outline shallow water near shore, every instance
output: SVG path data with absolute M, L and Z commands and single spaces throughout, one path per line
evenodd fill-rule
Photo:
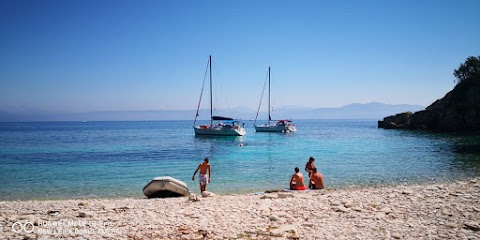
M 199 193 L 198 181 L 191 182 L 191 175 L 204 157 L 210 157 L 212 168 L 212 182 L 206 189 L 216 193 L 244 193 L 285 188 L 295 166 L 303 169 L 309 157 L 314 155 L 316 165 L 325 176 L 327 187 L 336 188 L 358 186 L 385 185 L 457 180 L 480 175 L 480 135 L 438 134 L 420 131 L 401 131 L 378 129 L 375 120 L 301 120 L 296 122 L 298 131 L 294 133 L 254 133 L 253 122 L 245 122 L 247 135 L 242 137 L 194 137 L 191 121 L 100 122 L 4 123 L 0 123 L 0 200 L 29 199 L 45 199 L 143 197 L 142 188 L 151 179 L 157 176 L 171 176 L 186 182 L 192 192 Z

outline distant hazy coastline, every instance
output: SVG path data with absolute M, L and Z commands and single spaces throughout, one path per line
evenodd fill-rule
M 0 111 L 0 122 L 24 122 L 47 121 L 132 121 L 155 120 L 193 120 L 196 110 L 149 110 L 127 111 L 102 111 L 80 112 L 26 110 L 16 110 Z M 294 107 L 279 107 L 273 110 L 272 115 L 284 118 L 295 119 L 379 119 L 384 116 L 394 114 L 400 112 L 424 110 L 425 106 L 402 104 L 387 104 L 374 102 L 364 104 L 356 103 L 337 108 L 316 108 Z M 216 110 L 216 114 L 232 116 L 240 119 L 247 120 L 255 118 L 255 110 L 241 109 L 243 110 Z M 199 116 L 199 120 L 206 120 L 209 115 L 208 110 L 201 110 Z M 264 118 L 260 112 L 259 119 L 266 119 L 266 112 Z

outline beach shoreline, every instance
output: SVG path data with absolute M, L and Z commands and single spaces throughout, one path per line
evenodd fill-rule
M 199 196 L 188 198 L 154 199 L 128 198 L 112 199 L 29 200 L 23 201 L 0 201 L 0 230 L 2 239 L 54 239 L 58 238 L 77 239 L 422 239 L 480 239 L 480 177 L 451 182 L 400 185 L 396 186 L 332 189 L 298 192 L 278 192 L 262 194 L 232 194 L 203 197 Z
M 465 176 L 465 177 L 447 180 L 445 179 L 437 179 L 418 181 L 409 181 L 387 182 L 377 183 L 373 182 L 369 183 L 345 184 L 331 186 L 330 182 L 326 182 L 325 190 L 343 190 L 350 191 L 364 189 L 387 188 L 391 188 L 414 185 L 448 184 L 461 181 L 466 181 L 477 178 L 473 176 Z M 139 187 L 138 194 L 132 195 L 110 195 L 106 196 L 92 195 L 86 195 L 72 196 L 68 195 L 64 196 L 54 196 L 56 197 L 49 196 L 21 199 L 17 196 L 14 198 L 5 198 L 4 196 L 0 196 L 0 203 L 4 202 L 23 201 L 57 201 L 80 200 L 102 200 L 143 199 L 147 199 L 142 190 L 143 185 Z M 246 190 L 240 190 L 224 192 L 217 192 L 218 189 L 212 190 L 215 194 L 220 196 L 239 195 L 246 195 L 263 193 L 273 191 L 281 191 L 288 190 L 287 185 L 285 185 L 283 189 L 281 186 L 276 186 L 269 188 L 258 188 Z M 198 184 L 198 180 L 188 186 L 190 194 L 199 195 L 200 193 Z M 210 191 L 210 182 L 206 189 Z M 211 183 L 215 185 L 215 182 Z

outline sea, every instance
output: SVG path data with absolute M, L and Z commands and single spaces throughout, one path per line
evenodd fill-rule
M 192 182 L 192 174 L 205 157 L 210 158 L 212 173 L 211 183 L 207 186 L 207 190 L 219 194 L 252 193 L 286 188 L 296 166 L 305 174 L 304 168 L 310 156 L 314 156 L 316 166 L 324 176 L 326 188 L 344 188 L 374 186 L 383 186 L 452 181 L 480 176 L 480 135 L 471 133 L 456 134 L 434 133 L 425 131 L 392 130 L 378 129 L 376 120 L 297 120 L 297 133 L 255 133 L 252 121 L 245 121 L 247 135 L 240 137 L 199 137 L 194 135 L 192 121 L 39 122 L 0 123 L 0 200 L 66 199 L 95 198 L 144 198 L 142 189 L 152 179 L 158 176 L 170 176 L 184 181 L 193 193 L 199 193 L 198 177 Z

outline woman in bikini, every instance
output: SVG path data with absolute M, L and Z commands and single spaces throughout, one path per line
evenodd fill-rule
M 305 167 L 305 169 L 308 173 L 308 175 L 310 178 L 312 174 L 312 170 L 316 167 L 314 163 L 315 160 L 314 157 L 310 157 L 308 162 L 307 163 Z
M 317 168 L 316 167 L 314 162 L 315 160 L 313 156 L 311 156 L 308 161 L 305 167 L 305 169 L 308 173 L 309 178 L 311 178 L 313 174 L 313 169 Z M 312 185 L 310 181 L 309 186 L 309 188 L 312 188 Z

